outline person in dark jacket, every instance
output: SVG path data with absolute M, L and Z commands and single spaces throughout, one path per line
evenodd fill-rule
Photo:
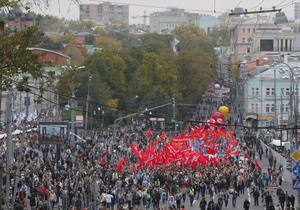
M 204 196 L 200 202 L 199 206 L 201 210 L 205 210 L 206 208 L 207 203 L 205 199 L 205 198 Z
M 250 201 L 249 203 L 248 199 L 245 199 L 244 204 L 243 202 L 243 206 L 244 210 L 249 210 L 250 206 Z
M 21 201 L 16 201 L 16 205 L 14 206 L 14 210 L 24 210 L 24 209 L 21 203 L 19 202 Z
M 32 194 L 29 196 L 28 197 L 29 201 L 30 209 L 35 209 L 36 205 L 36 199 L 34 195 Z
M 259 201 L 260 193 L 258 189 L 255 189 L 253 193 L 254 202 L 254 206 L 259 206 Z

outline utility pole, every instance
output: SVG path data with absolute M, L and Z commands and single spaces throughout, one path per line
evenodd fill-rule
M 7 209 L 11 209 L 9 207 L 10 183 L 10 170 L 11 162 L 13 155 L 12 133 L 12 111 L 11 113 L 12 107 L 12 91 L 10 90 L 8 90 L 7 95 L 6 114 L 7 122 L 6 126 L 7 134 L 7 139 L 6 144 L 7 148 L 6 155 L 6 198 L 5 196 L 6 205 Z
M 74 121 L 75 116 L 74 115 L 74 108 L 75 110 L 74 106 L 75 107 L 74 105 L 75 91 L 73 86 L 72 90 L 71 103 L 71 133 L 76 133 L 75 132 L 75 128 Z M 72 145 L 74 142 L 74 136 L 75 135 L 71 134 L 70 139 Z
M 91 76 L 90 75 L 88 82 L 88 90 L 87 94 L 86 109 L 85 124 L 85 139 L 87 135 L 88 120 L 88 115 L 89 103 L 90 85 L 91 80 Z
M 173 113 L 173 117 L 175 128 L 174 129 L 176 135 L 177 129 L 177 121 L 175 120 L 176 116 L 176 99 L 175 98 L 176 96 L 174 92 L 172 100 Z

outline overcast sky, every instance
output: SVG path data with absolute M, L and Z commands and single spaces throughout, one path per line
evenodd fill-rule
M 245 8 L 249 11 L 259 10 L 261 6 L 263 10 L 267 10 L 272 9 L 272 6 L 276 6 L 277 9 L 282 9 L 290 19 L 294 17 L 294 7 L 293 3 L 300 0 L 108 0 L 105 2 L 110 2 L 114 4 L 128 4 L 129 8 L 130 24 L 139 23 L 143 23 L 143 18 L 130 18 L 133 16 L 143 16 L 144 10 L 148 16 L 151 12 L 164 11 L 168 7 L 175 7 L 187 10 L 187 11 L 192 12 L 203 14 L 208 14 L 212 15 L 217 16 L 224 12 L 229 12 L 236 7 L 240 7 Z M 67 19 L 79 20 L 79 10 L 78 5 L 74 4 L 70 4 L 70 0 L 50 0 L 50 9 L 44 10 L 44 14 L 48 14 L 57 16 L 61 18 L 64 17 Z M 97 0 L 80 0 L 84 4 L 97 4 L 102 3 L 105 1 Z M 39 8 L 36 8 L 32 11 L 39 12 Z M 268 15 L 275 15 L 275 13 L 265 13 Z M 149 25 L 149 18 L 147 22 Z

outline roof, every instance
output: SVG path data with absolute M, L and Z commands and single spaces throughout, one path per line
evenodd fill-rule
M 70 59 L 70 57 L 61 53 L 55 51 L 42 48 L 28 48 L 28 50 L 35 51 L 33 50 L 46 52 L 50 53 L 53 53 L 58 55 L 62 57 L 64 57 L 68 59 Z

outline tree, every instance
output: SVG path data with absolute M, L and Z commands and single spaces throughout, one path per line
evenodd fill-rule
M 0 72 L 2 83 L 1 90 L 6 90 L 11 89 L 15 86 L 18 91 L 29 91 L 28 86 L 30 80 L 38 80 L 44 76 L 44 72 L 41 70 L 44 65 L 39 60 L 39 55 L 33 53 L 27 48 L 37 45 L 41 39 L 41 37 L 44 35 L 39 31 L 38 24 L 21 31 L 13 31 L 15 32 L 5 30 L 4 33 L 0 33 Z M 43 86 L 40 86 L 41 94 L 43 91 Z M 23 75 L 22 79 L 19 75 Z
M 138 73 L 139 77 L 137 78 L 138 84 L 138 95 L 142 97 L 142 99 L 149 107 L 157 105 L 167 101 L 173 93 L 177 94 L 179 96 L 177 89 L 177 74 L 176 69 L 171 66 L 168 61 L 163 57 L 152 52 L 146 54 L 143 59 L 141 64 L 138 68 Z
M 212 58 L 203 51 L 199 49 L 195 49 L 191 51 L 187 50 L 181 51 L 176 59 L 174 64 L 178 71 L 178 82 L 177 84 L 180 92 L 185 103 L 194 103 L 207 87 L 212 80 L 214 76 L 211 72 L 214 72 L 212 64 L 214 62 Z
M 169 52 L 167 53 L 172 53 L 172 45 L 173 37 L 170 35 L 160 35 L 156 33 L 152 33 L 150 34 L 146 34 L 142 36 L 140 46 L 145 50 L 149 52 L 153 52 L 157 54 L 159 54 Z
M 191 25 L 180 25 L 174 28 L 172 32 L 172 34 L 176 39 L 180 41 L 185 40 L 195 40 L 201 38 L 205 36 L 205 31 L 201 28 L 193 24 L 189 24 Z
M 61 51 L 63 49 L 63 45 L 61 43 L 57 43 L 53 42 L 53 40 L 46 36 L 44 36 L 43 38 L 42 36 L 41 42 L 38 46 L 41 48 L 47 49 L 55 51 Z
M 221 46 L 230 46 L 230 41 L 229 30 L 230 30 L 228 26 L 214 26 L 211 31 L 208 35 L 214 47 Z
M 95 38 L 95 40 L 93 46 L 96 47 L 102 48 L 108 51 L 113 50 L 118 50 L 122 49 L 122 43 L 119 41 L 108 36 L 103 36 Z

